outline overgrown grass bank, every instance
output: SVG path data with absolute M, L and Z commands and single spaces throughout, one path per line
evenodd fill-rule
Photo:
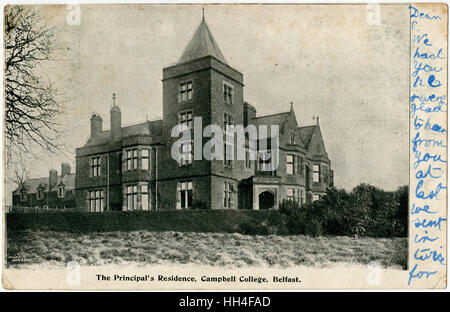
M 336 236 L 332 237 L 312 237 L 303 235 L 281 236 L 277 235 L 253 236 L 232 233 L 155 232 L 142 230 L 136 231 L 93 232 L 89 233 L 62 232 L 35 230 L 18 230 L 9 233 L 7 239 L 7 267 L 19 267 L 36 264 L 53 265 L 64 265 L 69 261 L 77 261 L 83 265 L 132 264 L 160 264 L 165 265 L 180 264 L 206 265 L 232 267 L 258 266 L 281 267 L 301 266 L 326 267 L 337 263 L 356 264 L 367 264 L 375 260 L 385 267 L 406 268 L 407 256 L 407 238 L 373 238 Z

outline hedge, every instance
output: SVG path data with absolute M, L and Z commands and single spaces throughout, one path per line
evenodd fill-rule
M 42 230 L 76 232 L 93 232 L 146 230 L 157 231 L 204 232 L 224 232 L 231 233 L 235 232 L 247 234 L 277 234 L 278 228 L 273 225 L 285 223 L 281 220 L 286 217 L 278 211 L 272 210 L 257 211 L 253 210 L 162 210 L 158 211 L 105 212 L 82 212 L 16 213 L 10 213 L 6 215 L 7 231 L 28 229 L 37 230 Z
M 129 212 L 104 212 L 100 213 L 82 212 L 15 213 L 8 213 L 6 219 L 8 231 L 29 229 L 58 231 L 81 232 L 129 231 L 136 230 L 194 232 L 214 232 L 239 233 L 253 235 L 268 235 L 272 234 L 287 235 L 303 234 L 312 236 L 331 235 L 381 237 L 406 237 L 408 232 L 408 187 L 404 186 L 393 192 L 387 192 L 373 186 L 362 183 L 350 192 L 341 189 L 331 188 L 327 190 L 327 194 L 317 201 L 307 205 L 299 206 L 298 202 L 284 201 L 280 204 L 280 210 L 213 210 L 207 209 L 185 210 L 137 211 Z

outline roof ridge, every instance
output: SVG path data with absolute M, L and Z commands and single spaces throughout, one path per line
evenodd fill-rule
M 23 182 L 34 180 L 48 179 L 48 176 L 46 177 L 33 178 L 29 178 Z
M 122 126 L 122 130 L 124 128 L 127 128 L 139 125 L 147 124 L 153 122 L 161 121 L 164 119 L 160 118 L 159 119 L 147 120 L 140 122 L 132 124 L 126 125 L 127 126 Z M 108 129 L 107 131 L 109 131 Z
M 48 176 L 44 176 L 44 177 L 33 178 L 29 178 L 23 182 L 31 181 L 34 180 L 32 181 L 41 180 L 47 179 L 49 178 Z M 64 175 L 57 175 L 57 178 L 62 178 L 66 176 L 71 176 L 77 174 L 74 172 L 69 173 Z
M 253 118 L 251 119 L 256 119 L 270 117 L 284 114 L 288 114 L 292 112 L 288 111 L 286 112 L 281 112 L 273 114 L 261 116 Z

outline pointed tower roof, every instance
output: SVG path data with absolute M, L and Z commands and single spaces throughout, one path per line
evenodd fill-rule
M 203 18 L 193 37 L 187 46 L 177 64 L 179 64 L 191 61 L 200 58 L 207 56 L 212 56 L 224 63 L 228 65 L 228 64 L 219 47 L 214 39 L 212 34 L 208 27 L 204 18 Z

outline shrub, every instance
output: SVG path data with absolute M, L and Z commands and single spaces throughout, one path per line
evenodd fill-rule
M 327 194 L 318 201 L 311 203 L 309 211 L 311 221 L 312 219 L 316 223 L 322 223 L 321 227 L 317 224 L 314 226 L 319 229 L 328 235 L 353 235 L 351 229 L 358 221 L 352 205 L 352 198 L 345 190 L 341 190 L 334 188 L 327 189 Z
M 280 212 L 286 216 L 285 225 L 288 233 L 293 235 L 298 234 L 305 234 L 306 225 L 308 221 L 307 214 L 307 206 L 302 206 L 297 202 L 289 200 L 283 200 L 279 206 Z
M 305 228 L 305 234 L 311 236 L 315 237 L 324 235 L 323 222 L 319 219 L 315 218 L 310 220 L 306 223 Z
M 406 236 L 407 232 L 408 198 L 408 187 L 404 186 L 393 192 L 387 192 L 373 186 L 366 184 L 361 184 L 352 190 L 350 194 L 353 202 L 352 204 L 355 216 L 356 226 L 360 233 L 353 233 L 356 235 L 361 235 L 361 233 L 366 236 L 379 237 Z
M 268 210 L 269 213 L 267 217 L 267 223 L 268 233 L 271 234 L 275 234 L 284 235 L 289 234 L 289 232 L 286 226 L 286 216 L 279 211 L 275 210 Z
M 288 215 L 292 214 L 292 212 L 300 208 L 300 206 L 298 202 L 290 200 L 284 200 L 279 204 L 279 208 L 280 212 L 286 215 Z
M 280 212 L 286 217 L 285 224 L 288 234 L 304 234 L 313 236 L 324 235 L 336 235 L 382 237 L 403 237 L 407 235 L 408 195 L 408 186 L 400 187 L 396 192 L 387 192 L 367 184 L 361 184 L 348 193 L 344 190 L 333 188 L 329 188 L 326 195 L 319 200 L 306 205 L 301 206 L 296 202 L 287 200 L 280 203 Z
M 239 228 L 239 232 L 242 234 L 247 235 L 267 235 L 270 233 L 269 232 L 268 228 L 264 225 L 259 224 L 255 224 L 248 222 L 240 224 Z

